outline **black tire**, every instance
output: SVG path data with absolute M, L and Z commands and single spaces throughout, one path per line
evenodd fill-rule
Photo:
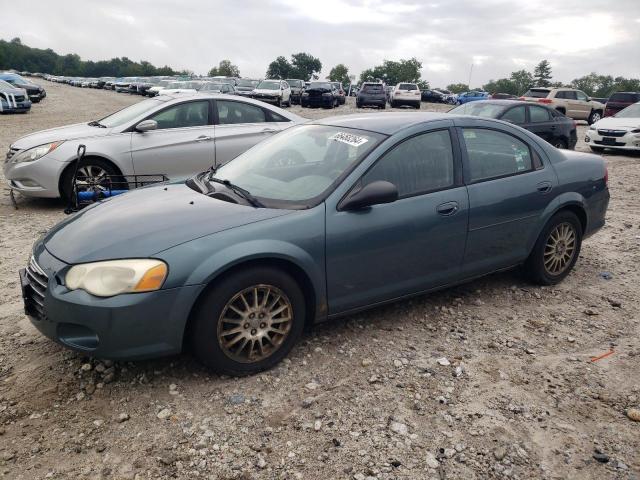
M 278 97 L 277 106 L 280 108 L 282 108 L 283 104 L 282 101 L 282 97 Z
M 356 102 L 356 108 L 362 108 L 362 105 L 360 103 Z
M 203 364 L 217 373 L 231 375 L 248 375 L 268 369 L 280 362 L 291 350 L 302 334 L 305 322 L 305 300 L 301 289 L 292 277 L 280 270 L 267 267 L 254 267 L 232 273 L 221 281 L 215 281 L 216 286 L 207 292 L 197 308 L 190 333 L 195 355 Z M 228 303 L 241 292 L 258 285 L 274 287 L 285 296 L 291 306 L 291 322 L 287 334 L 275 350 L 264 358 L 257 361 L 239 361 L 231 357 L 232 353 L 220 344 L 219 328 L 227 322 L 222 322 L 222 316 Z M 258 327 L 249 325 L 236 335 L 242 337 L 249 332 L 254 333 Z M 253 340 L 249 348 L 253 348 Z M 237 337 L 232 337 L 231 342 Z M 244 347 L 239 354 L 244 352 Z
M 591 125 L 602 119 L 602 113 L 601 111 L 593 110 L 590 114 L 587 121 L 589 125 Z
M 601 153 L 606 149 L 603 147 L 595 146 L 591 146 L 591 145 L 589 146 L 592 151 L 597 153 Z
M 386 104 L 384 104 L 379 108 L 383 109 L 386 109 Z
M 106 172 L 106 175 L 117 178 L 120 174 L 114 166 L 108 161 L 98 158 L 87 157 L 83 159 L 81 163 L 80 169 L 87 168 L 96 167 L 100 168 Z M 62 198 L 67 201 L 71 199 L 73 188 L 73 177 L 75 170 L 75 163 L 72 163 L 63 173 L 60 184 L 60 193 Z M 111 188 L 124 190 L 128 189 L 128 185 L 113 183 Z
M 583 233 L 581 223 L 575 214 L 567 210 L 559 212 L 552 217 L 545 226 L 540 234 L 532 251 L 524 266 L 525 273 L 532 282 L 542 285 L 553 285 L 562 281 L 572 270 L 579 256 L 580 252 Z M 545 266 L 545 250 L 548 255 L 553 255 L 553 250 L 549 251 L 549 242 L 553 242 L 551 235 L 564 226 L 572 230 L 574 235 L 574 247 L 571 256 L 567 261 L 560 271 L 552 272 Z M 554 260 L 552 258 L 547 257 L 547 262 Z
M 420 109 L 421 107 L 421 102 L 417 102 L 415 106 L 416 109 Z
M 560 149 L 567 149 L 568 147 L 568 143 L 565 139 L 559 138 L 556 139 L 555 138 L 552 144 L 555 148 Z

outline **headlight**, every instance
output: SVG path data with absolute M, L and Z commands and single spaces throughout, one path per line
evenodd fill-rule
M 631 133 L 640 133 L 640 128 L 636 128 L 636 129 L 631 130 Z
M 75 265 L 66 273 L 65 284 L 71 290 L 82 289 L 95 296 L 107 297 L 125 293 L 135 293 L 159 290 L 167 276 L 167 265 L 160 260 L 148 259 L 132 259 L 130 260 L 115 260 Z
M 12 163 L 16 163 L 31 162 L 37 160 L 51 152 L 60 146 L 64 141 L 58 141 L 42 145 L 21 151 L 12 158 Z
M 305 92 L 301 94 L 303 95 L 302 96 L 308 97 L 309 95 L 309 93 Z

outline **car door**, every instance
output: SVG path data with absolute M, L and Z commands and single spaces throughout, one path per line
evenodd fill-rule
M 327 204 L 326 237 L 326 264 L 329 314 L 334 314 L 426 290 L 455 281 L 459 276 L 467 232 L 468 200 L 466 189 L 461 180 L 457 147 L 448 126 L 451 122 L 441 122 L 441 128 L 425 131 L 419 129 L 384 153 L 353 186 L 351 191 L 376 180 L 389 181 L 398 187 L 399 199 L 392 203 L 373 206 L 364 210 L 342 211 L 339 206 Z
M 532 105 L 527 107 L 528 115 L 526 124 L 521 126 L 534 133 L 548 142 L 553 144 L 556 137 L 560 132 L 557 131 L 557 126 L 555 123 L 554 118 L 546 108 L 539 106 Z
M 581 106 L 577 99 L 576 91 L 565 91 L 564 96 L 567 106 L 567 115 L 575 119 L 580 119 L 584 118 Z
M 526 128 L 527 120 L 525 106 L 521 105 L 513 107 L 506 109 L 499 118 L 500 120 L 507 121 L 516 125 Z
M 151 115 L 147 119 L 157 121 L 158 129 L 144 132 L 133 131 L 131 135 L 131 156 L 134 170 L 136 174 L 164 174 L 173 180 L 187 177 L 210 167 L 214 161 L 214 127 L 211 121 L 211 103 L 207 100 L 194 100 L 172 105 Z
M 466 277 L 471 277 L 514 265 L 524 260 L 528 255 L 532 236 L 540 226 L 540 216 L 555 195 L 555 188 L 558 183 L 555 173 L 536 147 L 513 129 L 500 129 L 480 121 L 456 120 L 461 146 L 464 169 L 464 176 L 469 196 L 469 230 L 463 270 Z
M 274 121 L 272 116 L 266 109 L 254 104 L 232 99 L 228 100 L 215 100 L 216 121 L 215 130 L 215 164 L 219 166 L 228 162 L 254 145 L 284 128 L 283 124 L 290 123 Z
M 576 107 L 580 113 L 580 118 L 584 119 L 588 118 L 591 112 L 591 107 L 588 101 L 588 96 L 584 92 L 580 91 L 575 91 L 576 99 Z

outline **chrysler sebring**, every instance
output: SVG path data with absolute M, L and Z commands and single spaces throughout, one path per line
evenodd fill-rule
M 571 271 L 578 258 L 582 240 L 603 226 L 609 199 L 605 161 L 597 155 L 557 150 L 539 137 L 516 126 L 496 120 L 434 113 L 394 113 L 386 115 L 357 115 L 334 117 L 288 129 L 255 146 L 222 167 L 202 172 L 185 181 L 139 189 L 93 205 L 66 219 L 37 241 L 27 267 L 20 274 L 26 313 L 39 331 L 62 345 L 97 357 L 132 359 L 178 353 L 188 344 L 203 363 L 220 373 L 245 374 L 267 369 L 287 355 L 307 325 L 388 302 L 450 286 L 490 273 L 521 265 L 532 281 L 547 285 L 561 281 Z

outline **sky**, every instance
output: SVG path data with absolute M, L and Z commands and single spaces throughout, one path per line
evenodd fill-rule
M 326 76 L 335 64 L 344 63 L 354 75 L 385 60 L 416 58 L 423 63 L 422 77 L 434 86 L 468 82 L 471 72 L 471 86 L 475 87 L 523 68 L 531 71 L 540 60 L 547 59 L 551 62 L 554 80 L 566 82 L 591 72 L 640 78 L 640 0 L 564 0 L 557 2 L 533 0 L 455 0 L 441 1 L 387 0 L 237 0 L 233 2 L 213 0 L 100 0 L 29 0 L 28 5 L 10 0 L 0 0 L 2 18 L 0 36 L 7 40 L 17 36 L 28 46 L 54 49 L 58 54 L 77 53 L 85 60 L 99 60 L 122 56 L 203 74 L 223 59 L 230 59 L 245 77 L 263 77 L 270 62 L 280 55 L 288 58 L 292 53 L 307 52 L 319 58 L 323 66 L 321 77 Z

